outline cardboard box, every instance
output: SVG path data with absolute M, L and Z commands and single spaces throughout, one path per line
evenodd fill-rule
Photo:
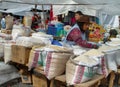
M 25 47 L 24 46 L 12 45 L 12 61 L 16 63 L 23 64 L 25 65 L 28 64 L 30 51 L 31 51 L 31 48 Z
M 32 75 L 33 83 L 33 87 L 48 87 L 47 79 L 41 77 L 35 76 L 37 75 Z

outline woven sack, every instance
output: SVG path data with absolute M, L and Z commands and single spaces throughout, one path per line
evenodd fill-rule
M 82 56 L 83 57 L 79 56 L 80 57 L 81 57 L 79 60 L 78 59 L 76 60 L 73 58 L 78 58 L 74 56 L 73 55 L 67 63 L 66 66 L 66 81 L 68 85 L 72 85 L 82 83 L 87 81 L 93 78 L 94 76 L 94 74 L 95 76 L 98 68 L 98 63 L 96 63 L 92 60 L 94 59 L 87 59 L 90 61 L 94 63 L 94 65 L 93 63 L 91 67 L 88 66 L 89 63 L 88 61 L 87 61 L 83 59 L 88 57 Z M 80 63 L 82 60 L 82 62 L 86 61 L 86 62 L 86 63 L 82 63 L 84 64 Z M 87 62 L 88 62 L 88 64 L 86 64 Z
M 6 16 L 5 21 L 6 19 L 6 29 L 10 29 L 10 31 L 13 27 L 13 17 L 11 16 Z
M 32 16 L 25 16 L 24 19 L 24 26 L 30 26 L 31 28 L 32 20 Z
M 9 63 L 10 62 L 12 57 L 11 48 L 12 44 L 5 44 L 4 47 L 4 61 L 5 63 Z
M 107 77 L 108 75 L 108 71 L 107 67 L 105 54 L 100 51 L 100 50 L 99 50 L 94 49 L 90 50 L 83 54 L 83 55 L 87 56 L 95 58 L 94 57 L 96 58 L 94 59 L 98 59 L 99 61 L 99 66 L 97 72 L 99 74 L 101 74 Z

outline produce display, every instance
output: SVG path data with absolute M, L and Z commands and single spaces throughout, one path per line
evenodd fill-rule
M 99 25 L 95 23 L 91 23 L 90 27 L 89 28 L 90 33 L 89 34 L 89 41 L 98 42 L 102 40 L 103 40 L 104 35 L 105 31 L 102 26 Z

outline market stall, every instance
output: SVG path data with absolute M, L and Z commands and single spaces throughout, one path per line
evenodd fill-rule
M 83 0 L 82 4 L 86 4 L 86 7 L 81 7 L 81 9 L 85 9 L 84 11 L 87 11 L 87 12 L 83 12 L 83 10 L 81 11 L 86 14 L 84 14 L 80 12 L 82 16 L 80 22 L 86 25 L 87 25 L 89 32 L 88 36 L 88 40 L 82 40 L 84 37 L 84 33 L 81 40 L 81 37 L 76 39 L 74 36 L 82 33 L 78 33 L 80 30 L 78 30 L 70 34 L 72 30 L 73 27 L 70 25 L 66 25 L 60 21 L 57 18 L 53 20 L 49 20 L 48 25 L 48 27 L 45 26 L 41 24 L 37 25 L 40 27 L 37 29 L 32 29 L 31 25 L 38 21 L 39 15 L 33 15 L 35 16 L 28 15 L 24 16 L 23 21 L 24 19 L 24 23 L 22 25 L 20 22 L 16 23 L 14 23 L 13 24 L 13 19 L 9 20 L 12 21 L 9 25 L 12 26 L 12 27 L 1 30 L 0 35 L 0 58 L 4 60 L 0 66 L 2 67 L 2 65 L 7 67 L 10 69 L 12 64 L 16 67 L 15 70 L 9 72 L 5 74 L 4 74 L 7 78 L 7 74 L 10 73 L 12 77 L 12 72 L 14 72 L 15 73 L 12 79 L 21 77 L 22 83 L 33 83 L 33 84 L 33 86 L 38 87 L 59 87 L 62 85 L 70 87 L 70 86 L 77 87 L 85 86 L 88 87 L 90 86 L 93 87 L 97 86 L 102 85 L 102 79 L 107 80 L 109 75 L 114 75 L 114 78 L 116 73 L 118 73 L 118 68 L 120 65 L 120 40 L 119 29 L 118 31 L 112 30 L 116 32 L 115 33 L 107 31 L 103 26 L 89 21 L 89 20 L 86 19 L 90 17 L 89 15 L 84 15 L 91 12 L 94 12 L 90 14 L 96 16 L 95 13 L 96 13 L 98 9 L 93 9 L 94 7 L 88 12 L 87 10 L 91 8 L 90 4 L 103 4 L 102 2 L 100 3 L 101 2 L 96 3 L 96 2 L 91 3 L 85 2 Z M 46 4 L 47 5 L 51 5 L 51 3 L 54 5 L 50 12 L 50 13 L 53 18 L 52 10 L 53 8 L 54 12 L 57 8 L 53 7 L 58 4 L 58 8 L 61 3 L 62 4 L 73 4 L 77 8 L 79 1 L 76 0 L 72 1 L 70 0 L 62 2 L 62 1 L 55 2 L 51 1 L 42 2 L 38 5 Z M 59 14 L 59 12 L 62 14 L 68 12 L 68 10 L 67 9 L 72 10 L 76 9 L 71 6 L 68 6 L 65 10 L 64 8 L 63 10 L 64 6 L 61 6 L 60 11 L 56 11 L 57 12 L 53 15 Z M 16 3 L 35 4 L 39 2 L 40 3 L 39 0 L 38 1 L 34 1 L 32 0 L 28 2 L 27 0 L 21 0 Z M 67 38 L 70 35 L 74 35 L 69 38 L 72 42 L 72 38 L 73 38 L 75 43 L 74 44 L 70 43 L 71 44 L 67 43 Z M 5 2 L 9 3 L 14 3 L 17 1 L 5 0 Z M 0 81 L 1 85 L 2 84 L 8 81 L 6 80 L 2 83 L 3 76 L 1 76 Z M 111 83 L 112 78 L 108 83 L 110 83 L 108 87 L 113 87 L 113 83 L 112 85 Z M 27 6 L 29 7 L 20 11 L 24 11 L 31 8 L 31 7 Z M 14 11 L 11 7 L 11 11 L 9 8 L 8 12 Z M 110 4 L 114 2 L 109 3 L 105 2 L 106 4 Z M 106 5 L 105 8 L 106 10 L 108 5 Z M 80 29 L 78 25 L 75 29 L 77 28 Z M 60 84 L 57 84 L 58 81 L 60 81 Z M 16 14 L 18 9 L 15 10 Z M 31 79 L 33 79 L 33 82 L 32 81 Z M 101 6 L 100 9 L 102 8 Z M 19 70 L 19 75 L 18 73 Z

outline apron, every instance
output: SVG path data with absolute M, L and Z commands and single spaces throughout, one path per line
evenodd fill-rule
M 69 45 L 70 46 L 75 45 L 77 44 L 73 41 L 68 41 L 67 38 L 68 36 L 75 27 L 77 29 L 81 32 L 78 25 L 76 23 L 67 34 L 63 41 L 64 45 Z M 86 40 L 86 36 L 85 33 L 81 33 L 82 40 Z

